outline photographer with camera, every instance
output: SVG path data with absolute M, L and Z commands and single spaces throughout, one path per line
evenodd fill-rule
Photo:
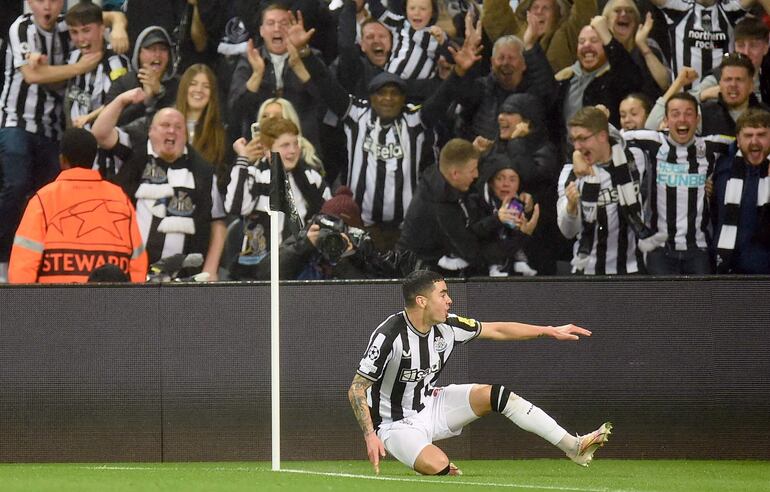
M 336 192 L 334 197 L 324 203 L 319 212 L 310 219 L 305 227 L 299 234 L 288 237 L 280 246 L 280 279 L 285 280 L 316 280 L 369 278 L 366 272 L 366 255 L 374 250 L 368 235 L 363 229 L 360 209 L 353 199 L 353 193 L 349 188 L 341 186 Z M 257 265 L 257 278 L 261 280 L 270 279 L 270 260 L 266 258 Z

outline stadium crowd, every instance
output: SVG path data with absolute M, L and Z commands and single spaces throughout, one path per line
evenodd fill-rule
M 100 265 L 115 265 L 134 282 L 144 277 L 135 270 L 171 257 L 200 254 L 202 262 L 182 262 L 174 276 L 205 272 L 207 280 L 269 278 L 271 176 L 283 169 L 288 206 L 280 221 L 282 279 L 399 278 L 418 268 L 429 268 L 449 277 L 578 274 L 770 274 L 770 37 L 770 0 L 483 0 L 171 0 L 163 2 L 144 0 L 1 0 L 0 147 L 0 282 L 85 281 Z

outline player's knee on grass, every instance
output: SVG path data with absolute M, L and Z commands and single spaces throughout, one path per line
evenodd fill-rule
M 449 460 L 446 454 L 440 449 L 434 445 L 429 445 L 422 450 L 415 461 L 414 466 L 414 470 L 423 475 L 446 475 L 449 471 Z

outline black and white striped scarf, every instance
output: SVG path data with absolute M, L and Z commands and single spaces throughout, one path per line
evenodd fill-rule
M 611 148 L 611 156 L 610 165 L 606 169 L 611 179 L 611 186 L 616 190 L 620 215 L 624 217 L 639 239 L 639 248 L 645 253 L 665 243 L 665 234 L 657 234 L 653 235 L 651 230 L 644 225 L 641 215 L 641 205 L 638 199 L 635 185 L 631 170 L 628 165 L 629 157 L 624 148 L 622 142 L 616 141 Z M 601 190 L 601 178 L 595 174 L 584 178 L 583 185 L 580 192 L 580 199 L 582 230 L 577 254 L 572 263 L 578 273 L 582 273 L 587 265 L 592 250 L 595 237 L 599 195 Z
M 183 166 L 173 163 L 167 167 L 159 163 L 153 155 L 148 155 L 148 160 L 141 177 L 141 183 L 135 193 L 135 198 L 152 201 L 150 208 L 154 216 L 161 219 L 156 230 L 162 233 L 181 233 L 189 235 L 194 235 L 196 231 L 193 217 L 196 207 L 191 191 L 195 189 L 195 180 L 191 171 Z M 148 140 L 148 153 L 150 144 Z M 182 158 L 186 158 L 185 154 Z
M 726 209 L 723 223 L 721 227 L 717 244 L 717 265 L 719 269 L 729 268 L 730 262 L 737 240 L 741 204 L 744 188 L 744 181 L 748 164 L 743 158 L 742 154 L 739 149 L 733 160 L 730 179 L 726 183 L 724 204 Z M 770 176 L 768 176 L 768 160 L 766 159 L 760 166 L 760 173 L 757 192 L 757 203 L 758 213 L 760 218 L 770 219 Z

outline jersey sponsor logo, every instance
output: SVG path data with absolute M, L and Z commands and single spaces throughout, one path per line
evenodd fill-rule
M 400 145 L 394 143 L 390 143 L 382 145 L 374 142 L 371 136 L 367 136 L 364 141 L 363 148 L 365 152 L 368 152 L 374 155 L 377 160 L 386 160 L 396 158 L 402 158 L 404 155 L 404 151 Z
M 87 275 L 97 268 L 107 264 L 117 265 L 124 273 L 129 273 L 130 257 L 128 253 L 119 253 L 111 251 L 86 251 L 78 250 L 61 249 L 57 250 L 47 250 L 43 253 L 41 266 L 39 276 Z
M 658 162 L 657 167 L 657 174 L 656 183 L 663 186 L 672 187 L 701 188 L 705 186 L 707 177 L 706 174 L 693 173 L 689 173 L 689 165 L 664 162 Z
M 441 352 L 445 351 L 448 345 L 444 338 L 440 336 L 436 336 L 434 340 L 434 348 L 437 352 Z
M 611 188 L 605 188 L 601 189 L 599 193 L 599 197 L 597 203 L 599 207 L 605 207 L 610 204 L 619 202 L 618 190 L 615 186 Z M 640 190 L 639 183 L 635 181 L 633 184 L 634 188 L 634 192 L 638 197 Z
M 704 49 L 714 49 L 721 48 L 726 45 L 727 39 L 727 34 L 723 32 L 716 32 L 708 30 L 700 30 L 692 29 L 687 32 L 687 38 L 694 41 L 692 47 Z M 703 21 L 704 24 L 710 24 L 711 20 L 710 16 L 704 16 Z
M 472 328 L 476 327 L 477 323 L 475 319 L 467 318 L 461 316 L 457 316 L 456 318 L 459 322 L 464 324 Z
M 441 361 L 436 361 L 430 368 L 426 369 L 403 369 L 400 375 L 399 380 L 405 383 L 416 382 L 421 380 L 430 375 L 439 371 L 441 366 Z

